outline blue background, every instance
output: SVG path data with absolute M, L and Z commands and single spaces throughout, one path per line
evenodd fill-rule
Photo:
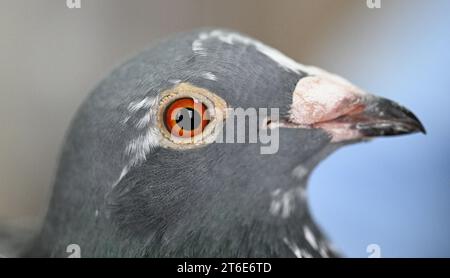
M 382 2 L 382 8 L 368 12 L 358 20 L 358 27 L 355 21 L 342 22 L 341 31 L 336 33 L 330 41 L 337 42 L 332 45 L 334 58 L 324 57 L 321 64 L 347 77 L 363 88 L 378 95 L 390 98 L 411 109 L 422 121 L 429 133 L 425 136 L 420 134 L 393 138 L 377 139 L 371 142 L 342 148 L 321 163 L 311 177 L 309 189 L 310 204 L 313 214 L 335 244 L 345 255 L 352 257 L 367 257 L 366 246 L 373 243 L 380 245 L 382 257 L 450 257 L 450 150 L 449 146 L 450 136 L 450 72 L 450 1 L 430 1 L 416 2 L 393 9 L 387 9 L 391 3 Z

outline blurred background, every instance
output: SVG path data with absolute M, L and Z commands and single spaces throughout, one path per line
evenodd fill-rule
M 65 132 L 78 106 L 93 87 L 116 66 L 146 47 L 154 40 L 176 32 L 204 26 L 228 27 L 250 35 L 278 49 L 300 62 L 319 66 L 342 75 L 368 91 L 393 99 L 414 111 L 427 128 L 428 134 L 382 139 L 341 149 L 320 165 L 312 176 L 309 190 L 310 204 L 315 217 L 339 250 L 348 257 L 368 257 L 367 245 L 378 244 L 382 257 L 450 257 L 450 111 L 450 0 L 381 0 L 381 9 L 368 9 L 365 0 L 238 0 L 216 1 L 211 0 L 155 1 L 133 0 L 81 0 L 81 9 L 68 9 L 65 0 L 0 0 L 0 227 L 14 226 L 31 229 L 39 227 L 46 210 L 58 156 Z

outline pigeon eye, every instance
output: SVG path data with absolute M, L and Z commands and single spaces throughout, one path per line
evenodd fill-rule
M 160 101 L 157 116 L 157 122 L 161 139 L 161 146 L 173 149 L 187 149 L 199 147 L 213 142 L 217 135 L 223 128 L 222 124 L 227 114 L 227 105 L 224 100 L 214 93 L 204 88 L 197 87 L 188 83 L 181 83 L 159 94 Z
M 210 119 L 207 107 L 204 103 L 194 98 L 183 97 L 185 98 L 176 99 L 167 106 L 164 112 L 164 123 L 167 129 L 172 135 L 185 138 L 191 138 L 201 133 L 209 123 Z

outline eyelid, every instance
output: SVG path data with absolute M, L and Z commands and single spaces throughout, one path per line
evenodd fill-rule
M 217 128 L 219 121 L 221 124 L 226 117 L 227 104 L 223 99 L 206 89 L 195 86 L 189 83 L 181 83 L 176 86 L 161 93 L 160 96 L 160 102 L 158 110 L 158 125 L 163 139 L 161 145 L 166 148 L 185 149 L 193 148 L 210 143 L 215 140 L 217 133 L 222 130 Z M 205 127 L 201 134 L 190 137 L 181 137 L 177 138 L 171 135 L 164 123 L 164 116 L 167 107 L 177 100 L 183 98 L 191 98 L 196 99 L 207 107 L 209 113 L 210 119 L 209 123 Z

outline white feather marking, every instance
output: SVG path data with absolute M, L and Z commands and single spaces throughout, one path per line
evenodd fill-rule
M 285 237 L 283 240 L 284 242 L 294 254 L 297 258 L 312 258 L 313 256 L 307 251 L 303 249 L 300 249 L 295 243 L 290 241 Z
M 294 198 L 291 192 L 285 192 L 287 193 L 283 194 L 282 203 L 283 204 L 282 207 L 281 217 L 284 218 L 285 218 L 289 217 L 294 208 Z
M 136 128 L 141 129 L 145 128 L 149 123 L 151 119 L 151 115 L 150 113 L 146 113 L 136 124 Z
M 129 170 L 128 171 L 128 166 L 125 166 L 122 170 L 120 175 L 118 179 L 113 183 L 112 187 L 115 187 L 123 178 L 128 172 Z
M 206 72 L 201 75 L 201 76 L 206 79 L 213 81 L 217 81 L 217 79 L 216 75 L 212 74 L 214 73 L 208 72 Z
M 142 100 L 137 102 L 132 102 L 129 106 L 129 110 L 133 113 L 141 109 L 148 109 L 147 113 L 135 124 L 135 127 L 139 129 L 147 128 L 145 133 L 141 134 L 136 138 L 130 141 L 126 147 L 125 153 L 130 156 L 130 162 L 126 169 L 146 160 L 146 156 L 150 151 L 152 149 L 159 145 L 159 140 L 160 136 L 158 128 L 155 126 L 149 126 L 151 122 L 156 116 L 157 111 L 157 107 L 159 99 L 156 97 L 146 97 Z
M 192 50 L 198 55 L 203 56 L 207 56 L 206 51 L 203 46 L 203 42 L 202 42 L 205 38 L 206 34 L 205 33 L 201 33 L 203 34 L 200 34 L 199 38 L 193 41 L 192 46 Z
M 192 44 L 192 48 L 195 53 L 199 55 L 206 55 L 206 50 L 204 46 L 204 41 L 211 39 L 217 39 L 223 42 L 228 44 L 241 43 L 241 44 L 254 46 L 257 50 L 272 60 L 276 62 L 279 66 L 288 71 L 296 72 L 297 73 L 301 72 L 305 72 L 309 74 L 314 74 L 323 71 L 319 69 L 311 66 L 306 66 L 299 63 L 288 57 L 284 54 L 277 50 L 258 41 L 240 34 L 232 32 L 228 32 L 220 30 L 214 30 L 208 33 L 203 32 L 199 36 Z
M 316 239 L 314 235 L 309 228 L 310 227 L 304 226 L 303 225 L 303 229 L 305 238 L 311 246 L 312 247 L 316 250 L 318 250 L 318 245 Z
M 319 251 L 320 255 L 324 258 L 328 258 L 329 256 L 327 252 L 326 246 L 322 241 L 319 248 Z
M 295 191 L 297 196 L 302 200 L 305 200 L 306 198 L 306 189 L 302 186 L 298 186 L 300 187 L 297 187 Z
M 146 133 L 139 136 L 131 141 L 127 146 L 125 151 L 131 158 L 130 163 L 132 167 L 146 160 L 146 156 L 151 150 L 159 145 L 159 130 L 153 126 L 152 128 L 148 128 Z
M 288 218 L 294 210 L 295 208 L 295 190 L 289 190 L 281 194 L 281 189 L 277 189 L 272 192 L 272 199 L 269 210 L 270 213 L 275 216 L 280 216 L 283 218 Z
M 272 200 L 270 207 L 270 209 L 269 210 L 272 215 L 276 216 L 278 215 L 281 208 L 281 203 L 278 201 Z
M 170 81 L 168 82 L 175 85 L 180 83 L 182 81 L 178 79 L 171 79 L 167 81 Z
M 127 116 L 120 122 L 124 125 L 126 125 L 130 119 L 132 117 L 129 116 Z
M 281 192 L 281 190 L 282 189 L 278 188 L 276 189 L 271 193 L 273 197 L 274 197 L 278 196 Z
M 139 101 L 133 101 L 128 106 L 129 113 L 135 113 L 142 109 L 147 109 L 145 115 L 137 121 L 134 127 L 140 130 L 146 128 L 140 135 L 130 141 L 125 148 L 125 154 L 130 157 L 128 164 L 123 168 L 119 177 L 112 185 L 113 188 L 119 183 L 128 172 L 130 168 L 146 160 L 146 157 L 151 150 L 159 145 L 160 132 L 155 123 L 152 126 L 152 120 L 156 118 L 157 108 L 159 101 L 159 97 L 146 97 Z M 121 122 L 125 124 L 129 122 L 131 115 L 127 115 Z
M 136 112 L 141 109 L 148 108 L 152 107 L 157 99 L 158 98 L 146 97 L 140 101 L 135 101 L 130 103 L 128 107 L 129 111 L 133 113 Z
M 309 252 L 305 250 L 301 250 L 302 256 L 305 258 L 313 258 L 313 257 Z
M 306 177 L 308 173 L 308 169 L 302 165 L 298 165 L 297 168 L 296 166 L 292 172 L 292 175 L 297 178 L 300 179 L 302 179 Z
M 287 238 L 283 238 L 284 243 L 287 245 L 297 258 L 303 258 L 302 253 L 302 252 L 298 246 L 294 243 L 289 241 Z

